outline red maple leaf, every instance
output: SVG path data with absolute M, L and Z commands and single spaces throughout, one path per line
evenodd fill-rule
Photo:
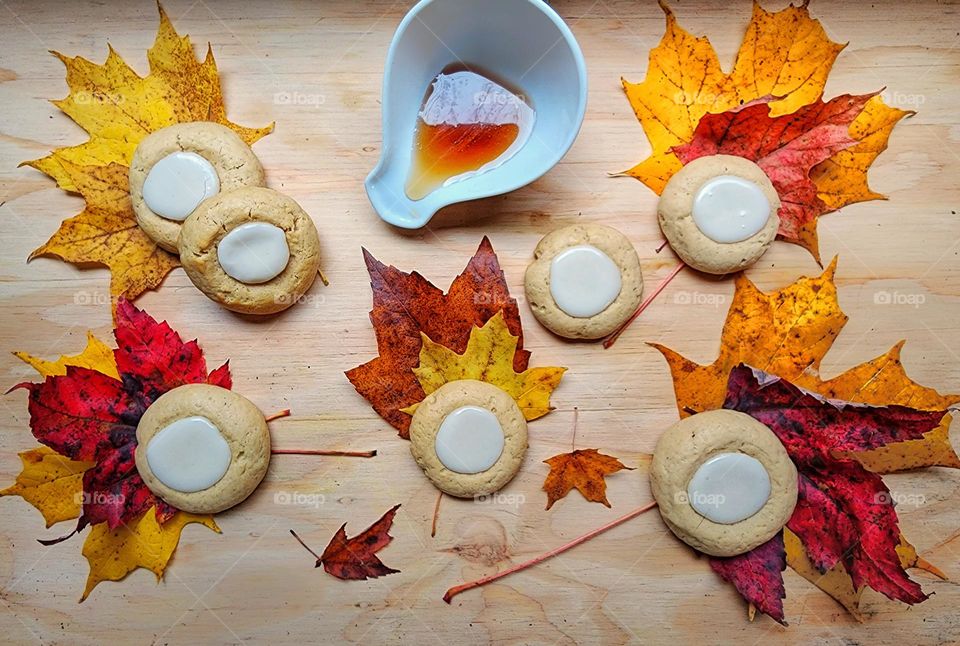
M 323 567 L 326 572 L 338 578 L 346 580 L 365 580 L 399 572 L 384 565 L 376 555 L 393 540 L 389 533 L 395 514 L 400 505 L 398 504 L 386 512 L 382 517 L 361 533 L 351 538 L 347 537 L 345 529 L 346 523 L 341 526 L 329 543 L 322 554 L 318 556 L 293 530 L 289 531 L 316 559 L 316 567 Z
M 137 517 L 152 506 L 156 506 L 157 520 L 162 523 L 172 517 L 177 510 L 155 496 L 146 486 L 137 471 L 135 462 L 136 428 L 146 408 L 162 394 L 182 384 L 204 382 L 230 389 L 231 381 L 227 364 L 208 374 L 203 356 L 195 340 L 185 344 L 166 322 L 159 323 L 126 300 L 118 302 L 115 334 L 118 344 L 114 354 L 120 376 L 119 380 L 90 369 L 70 365 L 65 375 L 48 377 L 42 383 L 24 383 L 17 386 L 29 390 L 30 426 L 35 437 L 43 444 L 68 458 L 96 463 L 83 475 L 83 508 L 76 531 L 82 530 L 86 525 L 106 522 L 111 529 Z
M 782 531 L 768 541 L 746 553 L 730 557 L 711 557 L 710 565 L 723 579 L 731 583 L 743 597 L 755 605 L 757 609 L 785 625 L 783 601 L 786 595 L 782 575 L 787 563 Z
M 411 416 L 399 410 L 423 400 L 425 394 L 412 370 L 420 364 L 421 331 L 434 341 L 458 353 L 465 352 L 471 329 L 475 326 L 481 327 L 501 310 L 510 333 L 519 337 L 513 368 L 518 372 L 526 370 L 530 353 L 522 348 L 522 329 L 517 301 L 511 297 L 496 255 L 488 238 L 484 237 L 476 253 L 445 294 L 417 272 L 407 273 L 382 263 L 364 249 L 364 257 L 371 280 L 373 303 L 370 319 L 376 333 L 379 356 L 345 373 L 357 390 L 385 420 L 398 430 L 401 437 L 408 439 Z
M 909 578 L 895 549 L 900 543 L 900 529 L 890 493 L 880 475 L 866 470 L 859 462 L 838 454 L 875 449 L 893 443 L 919 439 L 937 427 L 948 411 L 923 411 L 901 406 L 878 407 L 827 400 L 765 373 L 740 365 L 731 371 L 723 407 L 747 413 L 770 428 L 781 441 L 799 471 L 799 489 L 797 505 L 787 527 L 800 538 L 813 564 L 824 573 L 841 562 L 851 577 L 855 587 L 868 586 L 889 597 L 912 605 L 928 598 L 917 583 Z M 783 619 L 782 601 L 773 597 L 783 589 L 765 578 L 756 585 L 743 584 L 754 571 L 772 577 L 770 545 L 731 559 L 712 559 L 713 568 L 734 585 L 748 601 L 782 623 Z M 784 552 L 782 537 L 775 548 Z
M 873 94 L 859 95 L 841 95 L 827 102 L 819 100 L 790 114 L 774 117 L 769 116 L 770 97 L 724 113 L 705 115 L 698 124 L 691 141 L 672 150 L 684 164 L 706 155 L 723 154 L 743 157 L 757 163 L 769 177 L 781 199 L 779 237 L 807 248 L 817 256 L 815 219 L 830 210 L 818 196 L 817 186 L 810 178 L 811 169 L 835 154 L 859 143 L 849 135 L 849 125 L 862 111 Z

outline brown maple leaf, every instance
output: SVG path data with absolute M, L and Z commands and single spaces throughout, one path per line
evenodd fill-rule
M 551 467 L 542 489 L 547 492 L 548 498 L 546 509 L 550 509 L 556 501 L 564 497 L 575 487 L 588 501 L 601 503 L 608 507 L 612 506 L 607 499 L 605 477 L 623 469 L 632 470 L 624 465 L 615 457 L 602 454 L 596 449 L 579 449 L 571 452 L 554 456 L 543 461 Z
M 289 531 L 316 559 L 316 567 L 323 567 L 326 572 L 338 578 L 346 580 L 363 580 L 400 572 L 384 565 L 376 554 L 391 542 L 393 538 L 388 534 L 399 504 L 389 510 L 377 521 L 361 533 L 351 538 L 347 537 L 345 529 L 346 523 L 341 526 L 329 543 L 322 554 L 318 556 L 293 530 Z
M 128 195 L 128 171 L 133 153 L 140 141 L 152 132 L 177 123 L 209 120 L 231 128 L 249 145 L 272 131 L 272 126 L 252 130 L 227 120 L 216 63 L 209 45 L 204 61 L 198 61 L 188 36 L 180 37 L 159 4 L 160 24 L 155 42 L 147 54 L 151 72 L 142 78 L 111 48 L 103 65 L 53 52 L 66 66 L 69 95 L 53 103 L 90 134 L 88 142 L 55 150 L 47 157 L 22 163 L 51 176 L 63 190 L 82 195 L 87 207 L 78 215 L 63 222 L 58 231 L 29 257 L 52 256 L 83 266 L 91 263 L 108 267 L 111 273 L 111 294 L 114 302 L 122 296 L 132 300 L 145 291 L 156 288 L 179 262 L 176 256 L 159 248 L 137 225 Z
M 411 416 L 401 410 L 422 401 L 426 394 L 413 371 L 420 363 L 422 335 L 460 355 L 466 351 L 472 329 L 482 327 L 501 311 L 509 333 L 518 338 L 512 366 L 518 374 L 526 371 L 530 353 L 523 349 L 522 329 L 517 301 L 511 297 L 496 255 L 488 238 L 484 237 L 476 253 L 445 294 L 417 272 L 408 273 L 381 263 L 364 248 L 364 257 L 371 280 L 373 303 L 370 319 L 376 333 L 379 356 L 345 373 L 357 390 L 385 420 L 398 430 L 401 437 L 408 439 Z

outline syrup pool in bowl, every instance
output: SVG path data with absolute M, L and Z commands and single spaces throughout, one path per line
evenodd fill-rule
M 493 170 L 514 156 L 528 140 L 533 129 L 536 113 L 521 93 L 496 80 L 489 75 L 463 65 L 447 66 L 430 84 L 417 119 L 409 176 L 404 190 L 411 200 L 420 200 L 438 188 Z

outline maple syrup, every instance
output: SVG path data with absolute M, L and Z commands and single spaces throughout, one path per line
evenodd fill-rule
M 448 66 L 433 80 L 418 116 L 406 193 L 411 200 L 419 200 L 441 186 L 492 170 L 511 158 L 526 142 L 532 130 L 535 114 L 520 94 L 509 89 L 485 75 L 462 66 Z

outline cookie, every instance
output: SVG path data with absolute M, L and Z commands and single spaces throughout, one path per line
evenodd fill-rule
M 498 491 L 514 477 L 520 467 L 527 449 L 527 426 L 523 414 L 514 400 L 504 391 L 488 383 L 472 380 L 459 380 L 445 384 L 425 398 L 415 410 L 410 428 L 411 452 L 429 480 L 440 490 L 453 496 L 467 498 L 487 495 Z
M 222 192 L 230 191 L 243 186 L 264 186 L 264 172 L 259 160 L 247 144 L 230 128 L 211 122 L 194 122 L 172 125 L 153 132 L 143 139 L 134 152 L 129 171 L 129 188 L 132 206 L 138 223 L 142 230 L 162 248 L 177 254 L 177 241 L 182 222 L 202 201 Z
M 725 409 L 700 413 L 684 419 L 667 429 L 660 437 L 653 456 L 650 473 L 651 488 L 664 521 L 676 536 L 700 552 L 722 557 L 744 553 L 766 542 L 780 531 L 792 515 L 798 495 L 797 471 L 781 442 L 769 428 L 746 414 Z
M 639 258 L 630 241 L 616 229 L 597 224 L 578 224 L 553 231 L 541 240 L 534 251 L 534 261 L 528 266 L 525 276 L 526 299 L 537 320 L 548 329 L 560 336 L 573 339 L 599 339 L 618 329 L 636 310 L 641 301 L 643 282 Z
M 670 178 L 658 202 L 658 218 L 663 233 L 672 248 L 687 265 L 706 273 L 722 275 L 742 270 L 756 262 L 776 238 L 780 220 L 777 214 L 781 204 L 778 194 L 766 174 L 758 165 L 744 158 L 726 155 L 712 155 L 699 158 L 689 163 Z
M 308 290 L 316 278 L 319 267 L 319 237 L 312 220 L 293 199 L 270 189 L 259 187 L 246 187 L 223 193 L 201 203 L 181 227 L 179 244 L 181 264 L 192 282 L 208 297 L 233 311 L 249 314 L 272 314 L 290 307 Z
M 207 384 L 187 384 L 168 391 L 147 408 L 138 425 L 136 433 L 138 444 L 135 455 L 137 470 L 149 489 L 164 501 L 180 510 L 198 514 L 217 513 L 240 503 L 254 491 L 265 475 L 270 461 L 271 445 L 267 424 L 260 410 L 247 399 L 227 389 Z

